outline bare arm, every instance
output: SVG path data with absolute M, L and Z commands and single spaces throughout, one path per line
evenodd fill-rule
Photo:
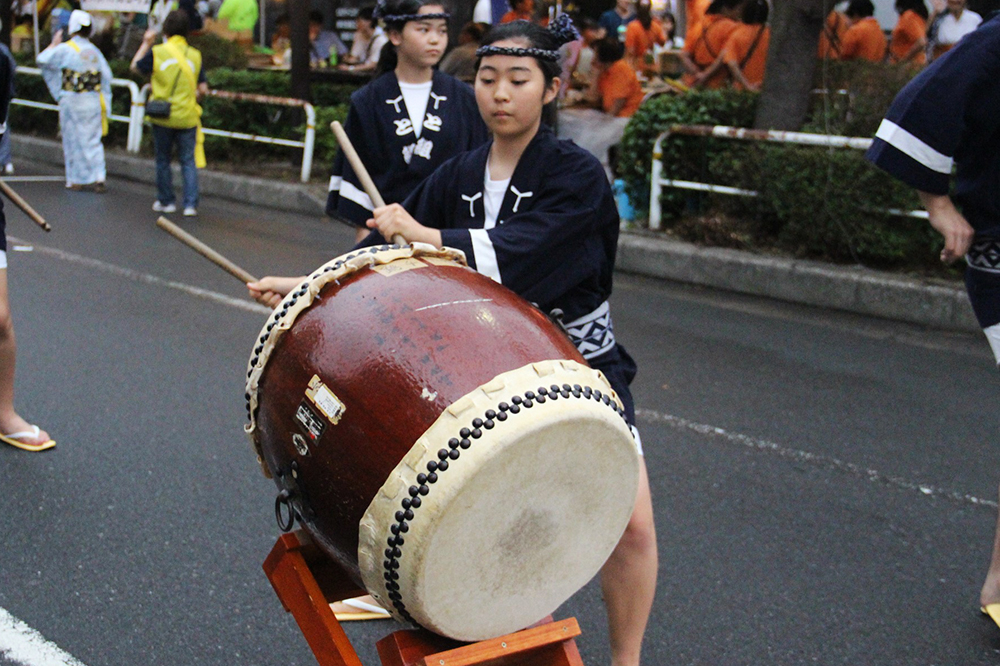
M 941 234 L 945 241 L 945 246 L 941 253 L 941 261 L 945 263 L 951 263 L 965 255 L 971 245 L 974 235 L 974 230 L 964 217 L 957 209 L 948 195 L 936 195 L 921 191 L 917 191 L 921 202 L 929 214 L 931 226 Z
M 687 73 L 694 75 L 699 74 L 700 68 L 695 63 L 690 54 L 686 51 L 682 51 L 680 55 L 682 63 Z
M 154 30 L 148 30 L 144 33 L 142 43 L 133 58 L 130 64 L 130 70 L 137 73 L 141 73 L 137 68 L 137 64 L 146 54 L 152 47 L 158 33 Z
M 746 78 L 738 65 L 732 62 L 726 62 L 731 75 L 735 81 L 739 82 L 745 89 L 756 92 L 760 90 L 760 84 L 753 84 Z
M 720 70 L 724 65 L 723 54 L 720 54 L 712 64 L 697 74 L 694 84 L 695 87 L 700 87 Z
M 293 277 L 281 277 L 267 276 L 256 282 L 247 283 L 249 294 L 255 301 L 272 308 L 276 307 L 281 301 L 285 295 L 294 289 L 305 280 L 307 276 Z

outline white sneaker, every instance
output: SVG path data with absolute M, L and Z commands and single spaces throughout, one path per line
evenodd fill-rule
M 14 173 L 14 165 L 11 163 L 9 163 L 4 166 L 4 173 L 9 175 Z
M 168 204 L 162 204 L 158 199 L 152 206 L 152 210 L 157 212 L 172 213 L 176 211 L 176 205 L 172 203 Z
M 183 216 L 190 217 L 197 216 L 197 211 L 195 207 L 185 207 L 183 211 Z

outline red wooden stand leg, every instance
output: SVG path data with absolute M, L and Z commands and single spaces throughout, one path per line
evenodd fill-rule
M 365 594 L 340 567 L 323 555 L 303 532 L 293 532 L 280 537 L 262 566 L 285 609 L 292 613 L 320 666 L 363 666 L 358 656 L 330 607 L 331 602 Z M 583 666 L 574 638 L 582 633 L 575 618 L 554 622 L 549 618 L 535 626 L 506 636 L 470 644 L 465 644 L 435 635 L 425 630 L 398 630 L 377 643 L 377 647 L 383 666 Z
M 330 607 L 327 594 L 321 588 L 307 560 L 307 556 L 315 546 L 297 533 L 284 534 L 279 538 L 265 562 L 263 568 L 285 609 L 292 613 L 320 666 L 362 666 L 360 660 Z M 332 602 L 366 593 L 350 582 L 346 575 L 342 573 L 339 582 L 335 573 L 330 572 L 329 581 L 332 589 L 340 589 L 343 595 L 334 593 Z M 330 561 L 328 567 L 335 567 Z

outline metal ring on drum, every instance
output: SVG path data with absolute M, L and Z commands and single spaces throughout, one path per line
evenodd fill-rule
M 355 578 L 396 618 L 458 640 L 479 641 L 523 629 L 551 613 L 596 574 L 618 542 L 631 514 L 638 484 L 639 456 L 619 400 L 602 374 L 588 367 L 567 336 L 541 312 L 506 288 L 466 267 L 462 252 L 417 245 L 403 248 L 388 246 L 355 252 L 326 263 L 284 299 L 266 323 L 249 362 L 246 398 L 250 422 L 246 427 L 266 474 L 274 478 L 317 544 Z

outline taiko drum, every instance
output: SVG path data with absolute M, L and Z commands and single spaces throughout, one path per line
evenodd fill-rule
M 599 570 L 624 530 L 633 507 L 639 470 L 638 453 L 619 401 L 602 374 L 589 368 L 567 336 L 543 313 L 500 284 L 469 269 L 461 252 L 418 245 L 408 247 L 386 246 L 347 254 L 321 267 L 284 299 L 268 320 L 250 358 L 247 383 L 248 431 L 264 469 L 318 545 L 397 618 L 459 640 L 480 640 L 520 630 L 551 613 Z

